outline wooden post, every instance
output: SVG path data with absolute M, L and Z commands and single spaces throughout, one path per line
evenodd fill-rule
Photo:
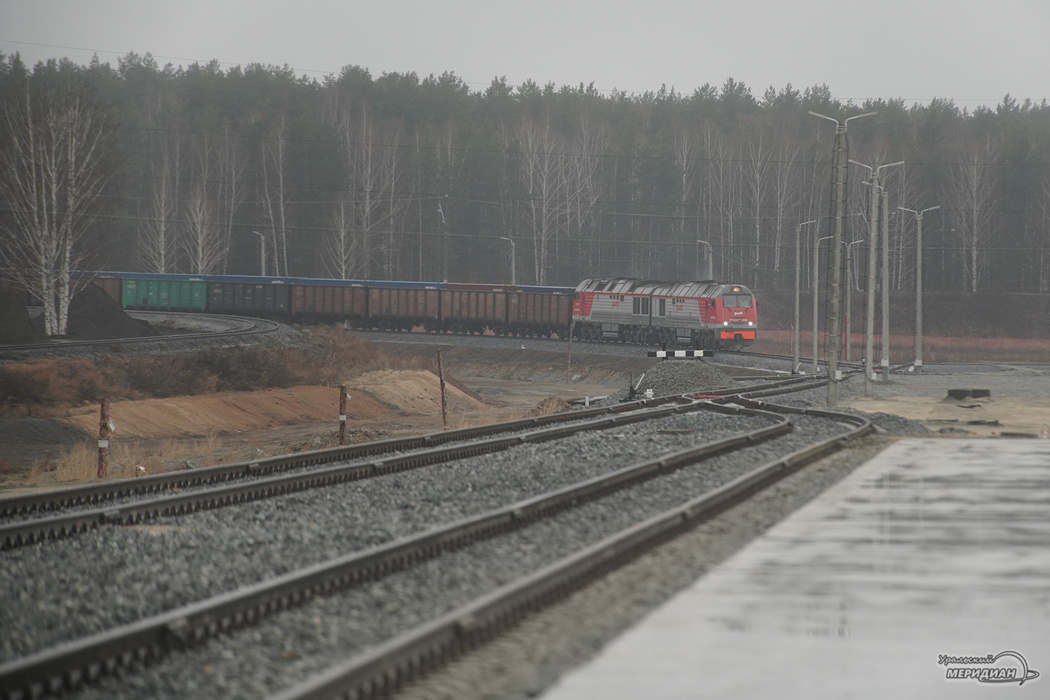
M 447 421 L 446 398 L 445 382 L 441 354 L 440 349 L 437 353 L 441 399 L 441 408 L 443 425 L 443 429 L 447 429 Z
M 101 406 L 98 443 L 97 478 L 103 478 L 106 474 L 108 459 L 109 436 L 110 428 L 109 403 L 108 399 L 102 399 Z
M 347 415 L 347 400 L 348 396 L 345 385 L 341 385 L 339 389 L 340 390 L 339 405 L 339 419 L 338 444 L 341 446 L 345 445 L 345 439 Z

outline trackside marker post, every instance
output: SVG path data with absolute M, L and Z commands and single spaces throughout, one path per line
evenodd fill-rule
M 568 351 L 565 383 L 570 385 L 571 363 L 572 341 L 574 330 L 575 321 L 572 321 L 570 325 L 570 330 L 568 336 Z
M 101 403 L 100 419 L 98 445 L 97 478 L 103 478 L 106 474 L 108 459 L 109 435 L 111 427 L 109 412 L 109 400 L 104 398 Z
M 438 370 L 440 387 L 441 401 L 441 408 L 443 425 L 443 429 L 447 429 L 446 393 L 445 384 L 441 354 L 441 350 L 437 351 Z
M 339 406 L 339 420 L 338 443 L 342 447 L 345 443 L 345 439 L 347 415 L 347 402 L 349 398 L 345 385 L 341 385 L 339 391 L 340 391 Z

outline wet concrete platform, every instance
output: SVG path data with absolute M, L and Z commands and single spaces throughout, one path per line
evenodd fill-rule
M 592 662 L 566 675 L 544 696 L 544 700 L 739 698 L 951 698 L 1050 697 L 1050 440 L 907 440 L 898 442 L 669 601 L 607 647 Z

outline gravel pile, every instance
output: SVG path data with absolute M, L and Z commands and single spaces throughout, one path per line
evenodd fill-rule
M 655 397 L 694 393 L 734 387 L 733 379 L 716 367 L 697 358 L 696 360 L 666 360 L 655 365 L 641 377 L 634 380 L 638 397 L 644 396 L 647 390 L 652 390 Z M 626 387 L 611 398 L 618 401 L 628 398 L 630 392 Z

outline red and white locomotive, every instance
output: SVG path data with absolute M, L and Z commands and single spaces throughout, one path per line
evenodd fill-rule
M 682 282 L 672 283 L 625 279 L 605 279 L 593 278 L 580 282 L 575 291 L 572 314 L 576 337 L 586 340 L 609 340 L 649 345 L 683 346 L 711 350 L 741 350 L 750 346 L 757 336 L 757 320 L 755 298 L 745 286 L 712 282 Z

